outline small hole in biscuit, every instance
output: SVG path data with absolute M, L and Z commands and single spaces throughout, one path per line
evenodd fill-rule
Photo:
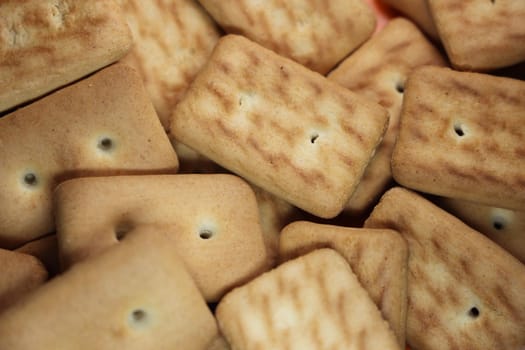
M 33 173 L 26 173 L 23 178 L 24 183 L 29 186 L 36 186 L 38 182 L 36 175 Z
M 397 92 L 401 94 L 403 94 L 405 89 L 404 84 L 401 82 L 397 82 L 395 87 Z
M 454 127 L 454 132 L 455 132 L 457 136 L 462 137 L 465 135 L 464 129 L 463 129 L 462 125 L 458 124 L 455 124 Z
M 479 317 L 480 313 L 479 309 L 477 307 L 473 307 L 469 310 L 468 314 L 470 317 L 475 318 Z
M 129 317 L 129 321 L 130 325 L 134 327 L 138 327 L 138 328 L 147 326 L 149 322 L 149 318 L 150 318 L 148 314 L 144 309 L 138 308 L 133 310 L 132 310 L 128 317 Z
M 495 218 L 493 222 L 493 228 L 497 230 L 503 230 L 505 227 L 505 222 L 504 224 L 503 220 Z
M 109 137 L 105 137 L 101 139 L 100 139 L 98 144 L 98 148 L 104 151 L 110 151 L 114 146 L 112 139 L 108 138 Z
M 205 239 L 205 240 L 209 239 L 213 237 L 213 232 L 211 230 L 207 229 L 201 229 L 199 232 L 199 236 L 201 239 Z
M 125 223 L 123 224 L 119 224 L 115 229 L 115 236 L 118 241 L 120 241 L 125 238 L 126 234 L 132 230 L 132 228 L 130 224 Z
M 310 137 L 310 141 L 313 145 L 316 142 L 319 136 L 319 134 L 315 133 L 311 135 Z

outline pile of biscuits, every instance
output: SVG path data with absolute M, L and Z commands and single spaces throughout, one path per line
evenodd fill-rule
M 0 349 L 406 349 L 525 349 L 525 42 L 525 2 L 516 0 L 377 0 L 302 0 L 280 1 L 216 0 L 0 0 L 0 291 Z

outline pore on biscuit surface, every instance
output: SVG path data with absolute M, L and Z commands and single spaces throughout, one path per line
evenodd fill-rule
M 328 218 L 336 216 L 342 209 L 355 188 L 384 133 L 388 122 L 388 113 L 380 106 L 361 99 L 353 93 L 300 65 L 240 36 L 228 35 L 220 40 L 209 61 L 194 81 L 172 115 L 170 132 L 172 136 L 224 167 L 262 188 L 315 215 Z

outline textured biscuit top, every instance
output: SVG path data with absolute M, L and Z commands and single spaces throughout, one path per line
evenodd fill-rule
M 388 113 L 379 105 L 363 100 L 343 87 L 304 67 L 240 36 L 228 35 L 220 40 L 207 64 L 196 78 L 182 101 L 178 104 L 171 121 L 171 135 L 226 168 L 244 177 L 255 184 L 305 210 L 322 217 L 333 217 L 341 211 L 356 186 L 385 131 L 388 121 Z
M 402 234 L 409 246 L 409 260 L 407 328 L 407 341 L 412 349 L 449 350 L 464 349 L 475 350 L 498 349 L 512 349 L 519 350 L 525 348 L 525 299 L 522 294 L 525 289 L 525 266 L 485 236 L 467 226 L 459 220 L 416 193 L 400 187 L 396 187 L 386 192 L 365 223 L 365 227 L 394 229 Z
M 458 72 L 447 68 L 424 67 L 417 70 L 410 76 L 406 87 L 399 134 L 392 157 L 392 170 L 395 180 L 402 185 L 417 190 L 447 197 L 463 199 L 499 207 L 514 209 L 525 209 L 525 98 L 525 82 L 478 73 Z
M 521 0 L 428 0 L 430 9 L 441 40 L 452 64 L 456 68 L 465 70 L 484 71 L 512 65 L 525 60 L 525 1 Z
M 260 1 L 238 0 L 198 0 L 228 33 L 241 34 L 260 44 L 323 74 L 327 73 L 333 66 L 370 37 L 375 29 L 376 19 L 371 9 L 364 0 L 308 0 L 276 0 Z
M 155 1 L 133 0 L 119 0 L 130 28 L 133 34 L 134 44 L 129 54 L 121 60 L 137 69 L 141 75 L 149 95 L 163 125 L 167 128 L 168 121 L 174 107 L 189 84 L 205 62 L 219 38 L 220 32 L 216 25 L 202 7 L 195 0 L 163 0 Z
M 9 108 L 35 98 L 82 77 L 119 59 L 128 51 L 132 43 L 131 34 L 119 6 L 112 0 L 2 0 L 0 4 L 0 87 L 0 112 Z

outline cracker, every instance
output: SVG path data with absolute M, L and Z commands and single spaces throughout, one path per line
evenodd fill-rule
M 55 192 L 56 219 L 61 264 L 67 267 L 90 256 L 96 255 L 109 246 L 115 245 L 133 228 L 152 224 L 169 226 L 168 231 L 174 236 L 172 249 L 177 252 L 185 262 L 197 285 L 207 301 L 216 301 L 227 291 L 267 269 L 268 261 L 260 225 L 257 204 L 253 191 L 242 179 L 232 175 L 223 174 L 211 175 L 159 175 L 104 177 L 75 179 L 62 183 Z
M 47 280 L 48 274 L 46 269 L 38 259 L 30 255 L 3 249 L 0 249 L 0 264 L 1 268 L 0 281 L 0 312 L 11 305 L 24 295 L 38 288 Z
M 173 137 L 224 167 L 271 193 L 312 214 L 327 218 L 336 216 L 343 208 L 355 188 L 384 133 L 388 122 L 388 113 L 381 107 L 360 98 L 351 92 L 302 66 L 240 36 L 228 35 L 220 40 L 209 61 L 194 81 L 172 115 L 170 132 Z
M 380 1 L 404 14 L 420 27 L 423 31 L 433 39 L 438 40 L 439 36 L 432 17 L 428 3 L 428 0 L 382 0 Z
M 407 282 L 407 267 L 408 251 L 406 243 L 398 233 L 392 230 L 355 228 L 301 221 L 297 221 L 286 226 L 282 231 L 280 238 L 280 253 L 281 259 L 290 259 L 320 248 L 332 248 L 342 255 L 346 260 L 359 281 L 377 307 L 381 312 L 384 319 L 388 321 L 401 347 L 405 346 Z
M 392 170 L 394 179 L 400 184 L 416 190 L 446 197 L 462 199 L 504 208 L 515 209 L 525 208 L 525 150 L 523 143 L 525 136 L 525 82 L 477 73 L 458 72 L 446 68 L 424 67 L 417 70 L 410 76 L 406 87 L 399 134 L 392 157 Z
M 49 277 L 54 277 L 59 271 L 58 250 L 58 246 L 57 239 L 55 234 L 52 234 L 27 243 L 16 249 L 16 251 L 22 253 L 31 255 L 35 257 L 43 263 L 49 274 Z
M 84 80 L 56 92 L 24 108 L 18 110 L 0 119 L 0 174 L 0 213 L 0 247 L 15 247 L 53 231 L 54 225 L 52 216 L 51 197 L 52 190 L 59 182 L 72 177 L 129 173 L 176 172 L 178 164 L 177 157 L 159 121 L 143 87 L 140 77 L 134 70 L 124 65 L 113 65 Z
M 412 349 L 473 349 L 522 349 L 525 345 L 525 299 L 522 294 L 525 289 L 525 266 L 485 236 L 467 226 L 459 220 L 412 191 L 398 187 L 387 191 L 365 223 L 365 227 L 394 229 L 402 234 L 409 246 L 408 277 L 407 341 Z
M 220 35 L 219 31 L 214 22 L 199 4 L 192 0 L 170 0 L 154 1 L 132 0 L 119 0 L 128 23 L 133 35 L 134 43 L 132 50 L 121 60 L 138 70 L 141 74 L 146 88 L 154 106 L 163 125 L 167 128 L 169 116 L 189 84 L 206 61 Z
M 223 298 L 217 307 L 216 316 L 221 330 L 233 349 L 313 349 L 318 350 L 339 348 L 344 349 L 400 349 L 393 334 L 365 290 L 361 286 L 344 258 L 331 249 L 321 249 L 280 265 L 274 270 L 260 276 L 243 286 L 232 291 Z
M 376 202 L 384 191 L 392 182 L 390 163 L 392 153 L 399 126 L 399 119 L 405 82 L 409 74 L 417 67 L 427 65 L 445 65 L 443 57 L 413 23 L 400 17 L 391 20 L 385 27 L 344 61 L 333 71 L 329 74 L 328 78 L 362 96 L 370 98 L 388 110 L 390 117 L 389 126 L 381 144 L 367 168 L 356 190 L 345 207 L 345 211 L 355 214 L 362 214 Z
M 373 11 L 363 0 L 334 0 L 327 2 L 323 0 L 306 1 L 300 0 L 282 0 L 258 2 L 246 0 L 198 0 L 227 33 L 240 34 L 252 40 L 321 74 L 325 74 L 346 56 L 369 38 L 374 32 L 376 21 Z
M 59 87 L 63 86 L 116 61 L 127 53 L 132 44 L 131 34 L 119 6 L 111 0 L 76 1 L 72 0 L 5 0 L 0 3 L 0 87 L 0 112 L 43 95 Z
M 427 0 L 438 32 L 444 47 L 452 64 L 456 68 L 464 70 L 483 71 L 509 66 L 525 60 L 525 1 L 491 0 L 484 1 L 466 0 L 462 1 L 450 0 Z
M 190 349 L 203 350 L 219 334 L 215 320 L 180 258 L 173 252 L 172 243 L 162 230 L 154 227 L 147 227 L 128 235 L 120 244 L 105 251 L 96 258 L 81 262 L 63 274 L 50 281 L 32 294 L 12 306 L 0 315 L 0 348 L 13 350 L 26 349 Z
M 472 202 L 462 200 L 440 197 L 437 204 L 473 228 L 484 234 L 506 250 L 522 262 L 525 263 L 525 211 L 513 210 L 484 205 Z

